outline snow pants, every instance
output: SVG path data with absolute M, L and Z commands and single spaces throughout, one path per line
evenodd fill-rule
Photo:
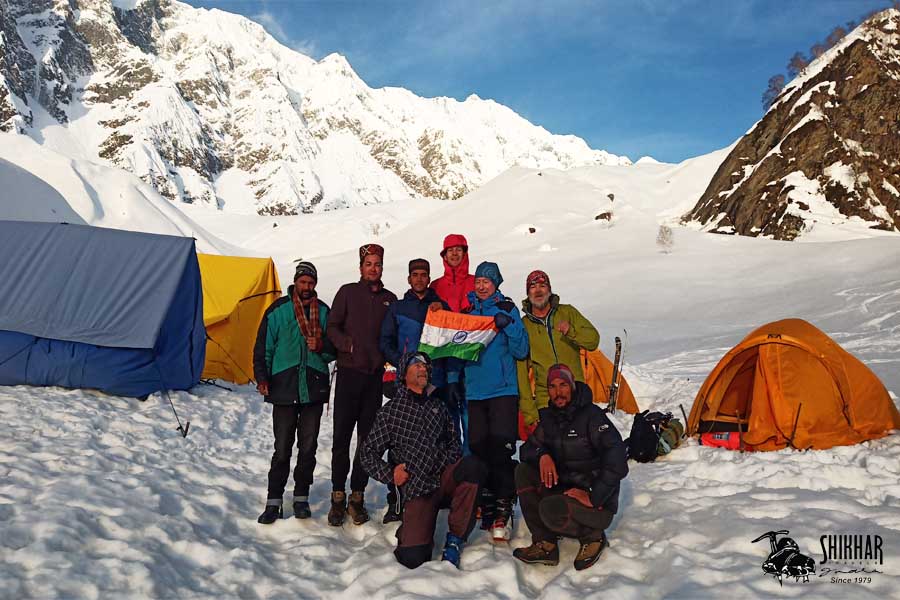
M 308 496 L 316 464 L 316 454 L 323 404 L 307 405 L 296 404 L 284 405 L 273 405 L 272 412 L 275 446 L 268 477 L 268 500 L 281 501 L 290 471 L 292 448 L 296 440 L 298 451 L 298 458 L 294 473 L 294 498 Z
M 398 543 L 394 553 L 399 563 L 411 569 L 416 568 L 431 559 L 434 543 L 434 536 L 438 512 L 442 508 L 449 507 L 448 524 L 448 532 L 466 540 L 474 527 L 476 506 L 481 484 L 486 474 L 485 466 L 476 456 L 469 455 L 446 467 L 441 475 L 439 488 L 429 495 L 408 499 L 404 504 L 401 525 L 397 532 Z
M 576 538 L 583 543 L 601 540 L 603 532 L 608 528 L 614 516 L 610 511 L 586 506 L 574 499 L 564 495 L 566 488 L 559 486 L 552 488 L 546 488 L 541 481 L 539 470 L 531 465 L 520 463 L 516 469 L 515 476 L 520 504 L 524 519 L 532 535 L 532 542 L 556 542 L 558 536 Z
M 350 485 L 351 491 L 364 492 L 369 478 L 359 460 L 359 448 L 369 433 L 374 423 L 376 413 L 382 404 L 382 371 L 370 374 L 338 366 L 334 402 L 334 425 L 332 455 L 332 491 L 345 491 L 346 480 L 351 467 L 349 450 L 354 429 L 356 429 L 357 443 L 352 465 L 352 471 Z
M 516 450 L 516 443 L 518 439 L 518 396 L 501 396 L 483 400 L 473 400 L 468 402 L 468 439 L 471 453 L 479 458 L 488 468 L 488 478 L 483 484 L 499 499 L 514 499 L 516 491 L 514 474 L 516 462 L 512 458 Z

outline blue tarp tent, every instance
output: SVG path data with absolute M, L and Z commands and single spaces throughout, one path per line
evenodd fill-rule
M 42 385 L 98 389 L 111 394 L 138 397 L 165 389 L 187 389 L 198 383 L 204 364 L 206 346 L 200 273 L 193 239 L 116 230 L 79 225 L 7 221 L 0 221 L 0 385 Z

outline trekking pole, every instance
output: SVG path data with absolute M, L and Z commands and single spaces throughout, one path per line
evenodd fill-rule
M 177 430 L 181 433 L 183 438 L 186 438 L 189 430 L 190 425 L 190 421 L 186 421 L 185 425 L 182 424 L 178 416 L 173 403 L 169 394 L 167 390 L 163 389 L 161 391 L 168 401 L 172 409 L 174 415 L 178 424 Z
M 683 439 L 688 436 L 687 435 L 688 419 L 683 407 L 680 403 L 679 405 L 680 411 L 681 411 L 684 419 L 684 424 L 685 426 L 684 431 L 681 437 Z

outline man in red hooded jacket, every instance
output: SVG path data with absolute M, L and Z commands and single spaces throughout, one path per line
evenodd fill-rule
M 431 287 L 441 299 L 445 301 L 453 312 L 460 312 L 469 306 L 468 293 L 474 292 L 475 278 L 469 271 L 468 241 L 462 234 L 448 234 L 444 240 L 441 255 L 444 266 L 444 275 L 431 283 Z M 443 388 L 444 400 L 453 421 L 462 436 L 464 454 L 469 454 L 468 441 L 468 416 L 463 381 L 449 384 Z
M 440 254 L 443 259 L 444 269 L 444 275 L 431 283 L 431 287 L 443 300 L 447 302 L 453 312 L 459 312 L 469 304 L 467 297 L 468 293 L 474 290 L 474 275 L 469 273 L 468 242 L 462 234 L 450 234 L 445 237 L 443 244 L 443 249 Z

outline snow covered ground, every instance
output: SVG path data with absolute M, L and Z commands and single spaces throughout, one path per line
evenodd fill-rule
M 620 512 L 609 531 L 611 545 L 598 564 L 583 573 L 572 570 L 577 543 L 565 540 L 559 567 L 525 567 L 476 530 L 464 554 L 461 572 L 438 561 L 408 572 L 391 555 L 396 527 L 379 524 L 385 498 L 381 485 L 369 484 L 368 502 L 377 519 L 361 527 L 330 528 L 326 523 L 330 474 L 331 420 L 324 416 L 310 521 L 284 520 L 272 526 L 258 526 L 271 450 L 271 412 L 248 385 L 231 391 L 202 386 L 172 395 L 180 416 L 192 422 L 189 437 L 180 438 L 166 400 L 155 394 L 147 402 L 55 388 L 0 387 L 0 598 L 221 597 L 489 598 L 578 597 L 641 598 L 900 597 L 900 435 L 830 451 L 742 454 L 698 446 L 694 440 L 654 464 L 634 465 L 623 485 Z M 828 242 L 791 243 L 713 235 L 675 226 L 673 252 L 665 254 L 655 244 L 659 223 L 671 223 L 698 198 L 727 150 L 677 165 L 645 163 L 628 167 L 590 167 L 567 172 L 512 169 L 458 202 L 403 202 L 293 218 L 234 215 L 188 206 L 183 222 L 198 223 L 211 241 L 275 258 L 283 282 L 290 279 L 293 259 L 302 257 L 318 265 L 321 297 L 329 302 L 339 285 L 356 277 L 355 247 L 375 239 L 387 248 L 385 283 L 396 292 L 404 291 L 407 260 L 422 255 L 439 271 L 438 250 L 445 233 L 463 233 L 469 238 L 472 266 L 485 259 L 498 261 L 506 281 L 500 288 L 517 301 L 524 296 L 524 276 L 535 267 L 548 271 L 555 291 L 595 321 L 606 352 L 624 327 L 630 333 L 625 372 L 642 409 L 688 410 L 703 380 L 724 353 L 757 325 L 789 316 L 806 318 L 867 363 L 898 400 L 900 381 L 900 237 L 876 232 L 862 239 L 859 231 Z M 868 584 L 832 584 L 830 575 L 781 585 L 760 571 L 769 547 L 749 542 L 766 531 L 788 529 L 803 552 L 820 560 L 819 535 L 844 533 L 879 534 L 884 540 L 884 562 Z M 530 536 L 519 518 L 512 547 L 526 544 Z M 614 423 L 627 436 L 632 417 L 616 414 Z M 439 522 L 438 544 L 447 529 Z

